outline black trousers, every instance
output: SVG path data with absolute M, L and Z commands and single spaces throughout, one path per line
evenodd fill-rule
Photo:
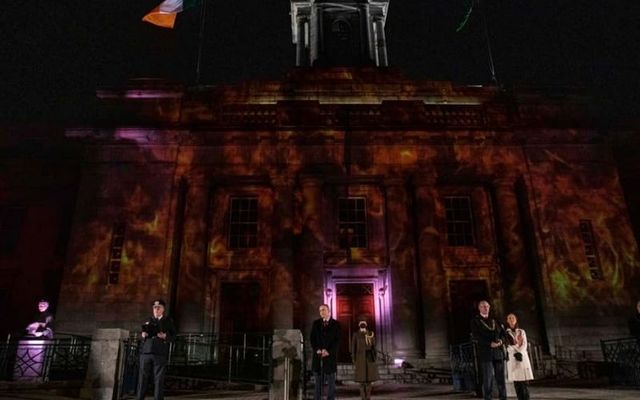
M 168 357 L 154 354 L 142 354 L 140 357 L 140 363 L 138 385 L 137 396 L 137 400 L 143 400 L 147 389 L 150 378 L 153 376 L 154 386 L 154 400 L 164 400 L 164 380 Z
M 492 360 L 490 361 L 481 361 L 480 364 L 483 380 L 483 394 L 485 400 L 492 400 L 493 385 L 494 379 L 497 385 L 499 400 L 506 400 L 506 387 L 504 371 L 504 360 Z
M 514 381 L 514 386 L 518 400 L 529 400 L 528 382 L 526 381 Z

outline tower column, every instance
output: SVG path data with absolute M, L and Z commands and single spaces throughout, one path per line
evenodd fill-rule
M 309 66 L 309 44 L 307 38 L 307 31 L 309 24 L 309 17 L 305 15 L 298 15 L 296 18 L 297 40 L 296 47 L 296 66 Z
M 384 16 L 378 15 L 374 17 L 373 25 L 374 37 L 376 52 L 376 65 L 380 67 L 388 67 L 388 61 L 386 43 L 386 38 L 384 28 Z

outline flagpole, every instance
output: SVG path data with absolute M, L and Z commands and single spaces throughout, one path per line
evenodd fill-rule
M 200 15 L 200 24 L 198 44 L 198 50 L 196 66 L 196 85 L 200 85 L 201 73 L 201 66 L 203 46 L 204 39 L 205 23 L 206 12 L 207 4 L 208 0 L 202 0 L 201 10 Z
M 495 85 L 498 86 L 498 82 L 496 74 L 494 62 L 492 54 L 492 50 L 487 21 L 484 8 L 480 3 L 481 0 L 477 0 L 477 4 L 480 9 L 481 15 L 484 34 L 488 52 L 489 70 L 490 68 L 491 78 Z

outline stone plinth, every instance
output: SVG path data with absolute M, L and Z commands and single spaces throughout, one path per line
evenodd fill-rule
M 80 398 L 98 400 L 109 400 L 113 399 L 117 384 L 118 362 L 120 357 L 122 341 L 129 337 L 129 331 L 120 329 L 96 329 L 93 334 L 87 374 L 83 388 L 81 391 Z
M 47 360 L 47 350 L 48 346 L 53 345 L 53 341 L 40 339 L 21 339 L 18 343 L 13 373 L 13 379 L 16 381 L 32 381 L 30 382 L 44 381 L 46 377 L 44 375 L 44 367 Z
M 301 381 L 303 369 L 302 361 L 303 357 L 303 334 L 298 330 L 283 330 L 274 330 L 272 350 L 273 366 L 273 378 L 270 390 L 269 400 L 273 400 L 302 399 L 302 381 Z M 285 375 L 288 371 L 289 383 L 288 388 L 285 388 Z

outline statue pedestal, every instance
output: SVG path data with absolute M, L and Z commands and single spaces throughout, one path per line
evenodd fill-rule
M 301 380 L 303 368 L 302 362 L 303 356 L 302 351 L 302 342 L 303 338 L 302 333 L 298 330 L 274 330 L 272 349 L 273 367 L 273 379 L 270 388 L 269 400 L 279 400 L 302 399 L 302 384 Z
M 123 346 L 120 346 L 122 342 L 129 337 L 129 331 L 120 329 L 98 329 L 93 332 L 87 373 L 84 386 L 80 394 L 80 398 L 98 400 L 112 400 L 118 383 L 118 364 Z
M 35 338 L 21 339 L 17 345 L 15 362 L 13 372 L 13 381 L 27 381 L 40 382 L 46 380 L 46 364 L 48 360 L 47 354 L 47 350 L 52 341 Z

